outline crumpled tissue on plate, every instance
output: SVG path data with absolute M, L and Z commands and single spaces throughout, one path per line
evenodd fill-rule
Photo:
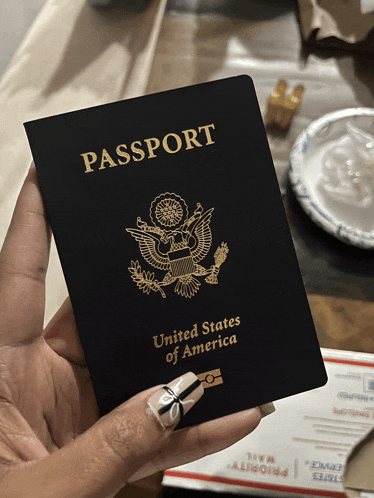
M 332 199 L 338 202 L 360 208 L 365 208 L 372 205 L 374 197 L 374 137 L 348 122 L 346 125 L 346 133 L 336 140 L 330 143 L 325 152 L 322 158 L 322 168 L 319 183 L 320 188 Z

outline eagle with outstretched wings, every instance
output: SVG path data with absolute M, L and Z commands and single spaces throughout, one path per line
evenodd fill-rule
M 210 250 L 212 242 L 212 236 L 210 224 L 214 207 L 204 211 L 199 202 L 192 216 L 188 218 L 188 209 L 186 204 L 180 196 L 168 192 L 157 197 L 152 203 L 150 214 L 153 225 L 149 225 L 138 217 L 137 222 L 138 228 L 127 228 L 126 231 L 130 233 L 138 243 L 141 254 L 147 263 L 159 270 L 163 270 L 167 272 L 162 281 L 154 280 L 154 273 L 141 271 L 138 261 L 133 261 L 129 270 L 133 279 L 143 291 L 149 294 L 150 290 L 160 291 L 162 295 L 166 297 L 162 287 L 176 282 L 175 291 L 179 295 L 189 298 L 195 295 L 201 284 L 197 277 L 205 276 L 212 277 L 205 280 L 209 283 L 217 283 L 218 265 L 213 265 L 209 270 L 198 264 L 206 257 Z M 222 243 L 219 251 L 221 254 L 221 265 L 225 258 L 228 251 L 227 244 Z

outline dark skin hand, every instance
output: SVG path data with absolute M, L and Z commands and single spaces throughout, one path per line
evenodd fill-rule
M 260 423 L 260 410 L 256 408 L 175 432 L 173 426 L 164 428 L 148 407 L 147 400 L 161 388 L 157 386 L 141 393 L 98 420 L 96 401 L 78 337 L 70 302 L 66 301 L 47 327 L 43 330 L 45 302 L 45 278 L 48 262 L 50 234 L 38 185 L 35 167 L 32 166 L 24 183 L 0 257 L 0 497 L 5 498 L 21 497 L 26 498 L 106 498 L 114 495 L 128 482 L 133 482 L 167 468 L 191 461 L 229 446 L 251 432 Z

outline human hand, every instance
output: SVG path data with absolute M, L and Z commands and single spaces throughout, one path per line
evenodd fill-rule
M 259 407 L 174 432 L 179 416 L 173 421 L 158 413 L 160 397 L 166 393 L 164 388 L 156 386 L 135 396 L 99 420 L 95 397 L 79 340 L 70 303 L 66 301 L 44 331 L 45 279 L 48 262 L 50 234 L 38 185 L 35 167 L 32 166 L 23 185 L 0 257 L 0 497 L 5 498 L 105 498 L 114 494 L 128 482 L 134 481 L 164 469 L 186 463 L 222 449 L 234 443 L 252 431 L 260 421 L 261 415 Z M 184 400 L 197 400 L 204 390 L 199 386 Z M 191 374 L 182 381 L 188 385 L 196 378 Z M 193 402 L 185 405 L 188 410 Z

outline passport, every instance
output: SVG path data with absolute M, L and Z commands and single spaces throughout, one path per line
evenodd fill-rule
M 206 391 L 197 408 L 189 412 L 178 427 L 195 424 L 319 387 L 326 382 L 326 374 L 294 249 L 252 80 L 244 75 L 66 113 L 25 123 L 47 214 L 55 239 L 73 308 L 78 330 L 101 414 L 105 414 L 135 394 L 153 385 L 164 384 L 189 371 L 198 375 Z

